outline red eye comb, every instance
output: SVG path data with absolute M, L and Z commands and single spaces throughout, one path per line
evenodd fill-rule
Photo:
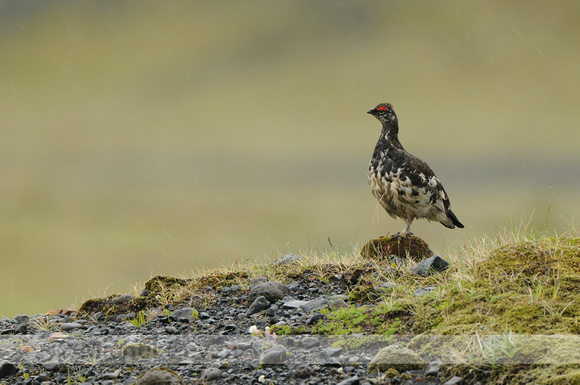
M 388 109 L 387 108 L 383 106 L 375 108 L 380 111 L 384 111 Z

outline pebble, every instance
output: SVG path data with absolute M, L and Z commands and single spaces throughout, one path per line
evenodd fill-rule
M 190 323 L 192 323 L 199 315 L 199 314 L 196 309 L 195 309 L 191 307 L 186 307 L 175 311 L 170 315 L 174 316 L 174 317 L 179 320 L 183 319 Z
M 10 362 L 6 361 L 0 361 L 0 378 L 3 378 L 11 376 L 19 372 L 15 365 Z
M 426 287 L 419 288 L 415 291 L 414 295 L 416 296 L 420 296 L 425 295 L 430 293 L 436 289 L 437 288 L 433 286 L 430 286 Z
M 277 266 L 285 264 L 289 264 L 297 261 L 301 259 L 301 257 L 297 255 L 291 254 L 287 254 L 285 255 L 284 255 L 279 259 L 272 264 L 275 266 Z
M 461 377 L 454 376 L 443 384 L 444 385 L 456 385 L 461 383 Z
M 413 273 L 417 275 L 425 277 L 435 272 L 441 272 L 445 270 L 449 267 L 449 263 L 443 259 L 438 254 L 429 258 L 423 260 L 413 268 Z
M 61 330 L 64 331 L 68 331 L 81 328 L 82 326 L 82 325 L 76 322 L 73 322 L 69 323 L 63 323 L 61 326 Z
M 305 337 L 301 340 L 301 345 L 306 348 L 311 348 L 319 346 L 320 344 L 319 340 L 317 338 L 309 336 Z
M 259 296 L 252 302 L 248 310 L 247 315 L 249 316 L 264 310 L 268 309 L 270 306 L 270 302 L 263 296 Z
M 360 383 L 360 379 L 356 376 L 349 378 L 337 384 L 338 385 L 359 385 Z
M 222 377 L 222 373 L 220 369 L 214 368 L 208 368 L 203 371 L 202 377 L 201 375 L 202 380 L 209 381 L 213 381 L 221 378 Z
M 289 289 L 283 284 L 279 282 L 265 282 L 257 285 L 253 286 L 250 290 L 248 298 L 248 302 L 251 303 L 257 298 L 261 296 L 265 297 L 270 303 L 274 303 L 282 299 L 285 295 L 289 294 Z
M 426 376 L 433 376 L 437 374 L 440 370 L 442 365 L 442 362 L 440 361 L 431 361 L 429 365 L 424 374 Z
M 280 345 L 276 345 L 271 348 L 263 352 L 260 356 L 260 365 L 272 365 L 281 363 L 286 360 L 288 351 L 284 346 Z

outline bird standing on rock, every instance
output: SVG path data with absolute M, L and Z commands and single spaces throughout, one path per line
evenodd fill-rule
M 449 228 L 464 228 L 450 208 L 450 201 L 442 185 L 428 165 L 405 150 L 398 139 L 398 120 L 392 105 L 388 103 L 382 103 L 367 112 L 382 122 L 382 130 L 369 165 L 368 175 L 372 193 L 390 216 L 394 218 L 400 217 L 405 220 L 406 225 L 400 236 L 409 235 L 411 222 L 416 218 L 424 218 L 430 221 L 437 221 Z

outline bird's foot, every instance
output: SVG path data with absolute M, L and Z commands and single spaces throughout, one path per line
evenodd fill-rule
M 391 238 L 407 238 L 409 236 L 413 236 L 415 235 L 411 232 L 399 232 L 391 236 Z

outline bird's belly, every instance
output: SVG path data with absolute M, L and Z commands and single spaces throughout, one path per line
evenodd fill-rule
M 411 218 L 420 218 L 435 219 L 439 210 L 434 207 L 429 201 L 428 197 L 413 195 L 411 188 L 397 178 L 386 178 L 374 172 L 369 172 L 369 180 L 372 192 L 379 202 L 389 215 L 395 218 L 399 217 L 404 219 Z

